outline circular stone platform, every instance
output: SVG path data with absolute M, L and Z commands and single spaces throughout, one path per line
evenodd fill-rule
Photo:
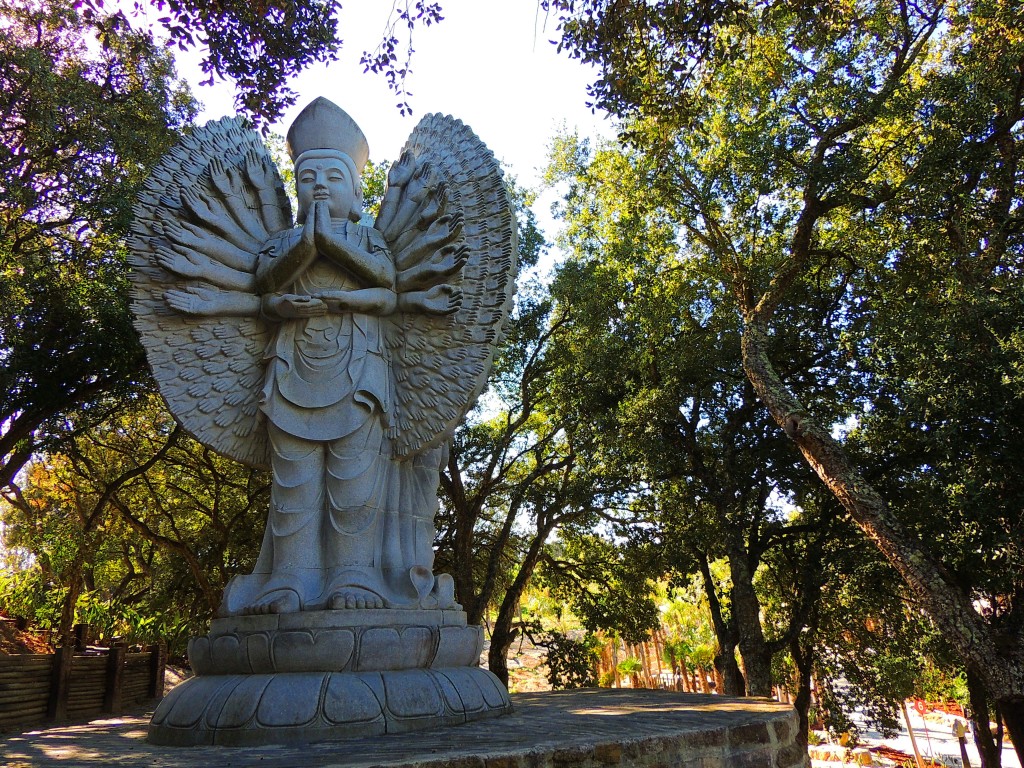
M 158 706 L 150 724 L 149 739 L 153 744 L 173 746 L 223 745 L 231 747 L 307 743 L 442 728 L 506 714 L 513 709 L 506 689 L 490 671 L 477 666 L 483 643 L 482 627 L 466 625 L 466 614 L 460 610 L 353 609 L 215 618 L 208 635 L 191 639 L 188 656 L 196 676 L 175 687 Z
M 393 768 L 606 768 L 617 766 L 701 768 L 803 768 L 810 764 L 805 753 L 794 744 L 798 718 L 791 707 L 759 699 L 739 699 L 662 691 L 588 689 L 584 690 L 512 695 L 514 712 L 504 717 L 420 732 L 298 746 L 232 747 L 160 747 L 145 742 L 148 715 L 45 729 L 7 737 L 0 745 L 0 765 L 41 768 L 60 766 L 115 766 L 119 768 L 185 768 L 199 765 L 216 768 L 258 765 L 262 768 L 366 768 L 374 766 Z

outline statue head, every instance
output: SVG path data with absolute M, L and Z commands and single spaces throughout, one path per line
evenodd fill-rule
M 330 150 L 310 150 L 300 155 L 295 164 L 295 179 L 299 222 L 304 221 L 310 206 L 317 200 L 326 200 L 332 219 L 347 219 L 358 221 L 361 215 L 362 189 L 354 163 L 348 155 Z
M 287 135 L 287 149 L 294 163 L 299 222 L 304 219 L 312 202 L 318 199 L 328 200 L 331 218 L 345 218 L 358 221 L 361 213 L 362 193 L 360 174 L 368 158 L 368 144 L 362 131 L 346 112 L 325 98 L 319 97 L 305 107 L 292 124 Z

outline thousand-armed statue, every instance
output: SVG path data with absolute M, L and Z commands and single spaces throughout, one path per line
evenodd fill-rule
M 157 738 L 173 743 L 254 743 L 302 738 L 395 730 L 394 723 L 423 727 L 390 711 L 383 695 L 380 730 L 341 728 L 320 688 L 337 684 L 350 700 L 363 672 L 380 674 L 393 699 L 407 683 L 397 669 L 438 670 L 441 639 L 466 646 L 457 666 L 472 666 L 479 630 L 465 625 L 448 575 L 433 575 L 433 541 L 439 471 L 448 439 L 483 388 L 514 290 L 516 233 L 509 197 L 493 155 L 466 126 L 450 117 L 429 115 L 415 128 L 398 162 L 389 171 L 387 189 L 372 227 L 363 217 L 360 175 L 369 155 L 363 132 L 343 110 L 321 97 L 304 109 L 287 132 L 299 208 L 295 222 L 281 178 L 260 138 L 237 119 L 221 119 L 195 131 L 159 163 L 136 204 L 132 239 L 136 322 L 162 393 L 174 415 L 203 445 L 273 472 L 272 498 L 263 545 L 253 573 L 232 578 L 210 636 L 193 641 L 190 654 L 208 674 L 207 689 L 233 679 L 237 685 L 304 686 L 320 698 L 313 725 L 289 724 L 284 731 L 271 714 L 233 730 L 217 727 L 183 738 L 180 722 Z M 395 654 L 413 653 L 414 661 L 388 660 L 378 644 L 395 636 Z M 444 711 L 437 723 L 485 716 Z M 425 628 L 430 631 L 412 645 L 400 638 Z M 320 682 L 300 683 L 297 672 L 321 674 Z M 163 719 L 175 720 L 165 701 Z M 263 693 L 268 712 L 275 696 Z

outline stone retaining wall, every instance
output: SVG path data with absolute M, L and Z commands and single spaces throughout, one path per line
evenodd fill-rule
M 43 768 L 72 765 L 125 768 L 224 768 L 258 764 L 262 768 L 482 768 L 612 768 L 616 766 L 639 766 L 643 768 L 808 768 L 808 755 L 794 744 L 798 718 L 793 708 L 763 699 L 739 699 L 664 691 L 588 689 L 584 690 L 513 695 L 513 714 L 458 726 L 396 735 L 298 746 L 248 747 L 162 747 L 145 743 L 145 722 L 142 718 L 47 730 L 11 737 L 0 743 L 0 765 L 22 765 Z

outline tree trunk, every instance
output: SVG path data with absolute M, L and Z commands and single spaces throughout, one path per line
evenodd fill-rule
M 707 670 L 702 667 L 697 667 L 697 673 L 699 676 L 699 682 L 702 693 L 707 694 L 711 693 L 707 678 Z
M 482 623 L 483 613 L 486 607 L 479 602 L 474 575 L 474 562 L 473 555 L 475 511 L 467 496 L 459 463 L 460 457 L 453 442 L 447 452 L 447 475 L 442 478 L 454 513 L 456 533 L 453 540 L 452 564 L 452 576 L 455 583 L 456 598 L 467 614 L 467 623 L 471 625 Z
M 708 601 L 719 649 L 713 660 L 715 668 L 719 674 L 721 684 L 718 688 L 718 693 L 730 696 L 744 696 L 746 689 L 744 678 L 735 659 L 735 651 L 737 640 L 734 621 L 726 622 L 723 615 L 706 555 L 702 553 L 697 553 L 696 561 L 702 576 L 702 581 Z
M 81 573 L 82 567 L 82 554 L 78 553 L 68 575 L 66 575 L 68 586 L 68 590 L 62 602 L 60 621 L 58 629 L 59 645 L 67 648 L 71 653 L 74 648 L 74 629 L 77 601 L 81 593 L 82 585 Z
M 728 556 L 732 581 L 732 612 L 738 636 L 738 646 L 742 657 L 746 680 L 746 694 L 751 696 L 771 697 L 771 653 L 764 638 L 760 616 L 760 603 L 752 583 L 753 576 L 746 551 L 738 544 L 734 544 L 730 548 Z
M 502 621 L 500 612 L 492 630 L 490 647 L 488 653 L 488 668 L 500 681 L 507 689 L 509 681 L 509 675 L 507 657 L 510 647 L 518 635 L 518 631 L 512 628 L 511 621 Z
M 602 643 L 600 651 L 599 676 L 599 680 L 603 679 L 610 673 L 614 679 L 612 657 L 612 652 L 610 643 Z
M 618 667 L 619 662 L 618 657 L 619 643 L 619 639 L 617 635 L 613 635 L 612 642 L 612 659 L 613 687 L 617 688 L 621 687 L 620 673 Z
M 775 420 L 795 442 L 809 464 L 866 535 L 903 579 L 936 626 L 956 650 L 967 667 L 975 670 L 990 696 L 1001 707 L 1024 699 L 1024 665 L 1019 658 L 1000 652 L 989 628 L 975 610 L 969 597 L 950 582 L 945 573 L 903 530 L 876 489 L 863 477 L 830 432 L 831 425 L 818 425 L 782 380 L 768 358 L 768 337 L 765 321 L 752 312 L 746 319 L 742 342 L 742 353 L 744 369 L 756 392 Z M 1024 757 L 1024 743 L 1014 742 L 1018 755 Z
M 993 735 L 990 726 L 992 714 L 987 696 L 981 681 L 969 670 L 966 676 L 969 696 L 970 710 L 974 740 L 980 755 L 982 768 L 1000 768 L 1001 762 L 1001 734 Z
M 503 599 L 491 631 L 491 644 L 488 654 L 488 666 L 491 672 L 497 676 L 507 688 L 508 676 L 507 653 L 519 633 L 513 627 L 521 597 L 541 556 L 543 545 L 550 533 L 551 528 L 544 528 L 537 532 L 516 574 Z
M 651 687 L 651 683 L 652 677 L 648 651 L 648 644 L 642 641 L 637 647 L 641 664 L 643 682 L 642 687 L 647 688 Z
M 745 695 L 746 686 L 744 677 L 735 658 L 735 646 L 731 645 L 721 649 L 714 659 L 714 665 L 721 677 L 722 685 L 720 692 L 724 695 L 741 697 Z
M 1016 753 L 1020 758 L 1024 747 L 1024 700 L 1019 699 L 1004 699 L 999 702 L 999 712 L 1002 722 L 1005 726 Z
M 796 695 L 792 704 L 798 713 L 799 721 L 797 736 L 797 744 L 806 751 L 810 727 L 809 713 L 812 697 L 812 651 L 805 652 L 798 639 L 794 639 L 790 645 L 791 653 L 798 670 L 798 683 Z
M 656 668 L 658 679 L 660 684 L 661 678 L 663 671 L 662 662 L 664 654 L 663 633 L 659 627 L 652 634 L 652 641 L 654 648 L 654 663 Z

